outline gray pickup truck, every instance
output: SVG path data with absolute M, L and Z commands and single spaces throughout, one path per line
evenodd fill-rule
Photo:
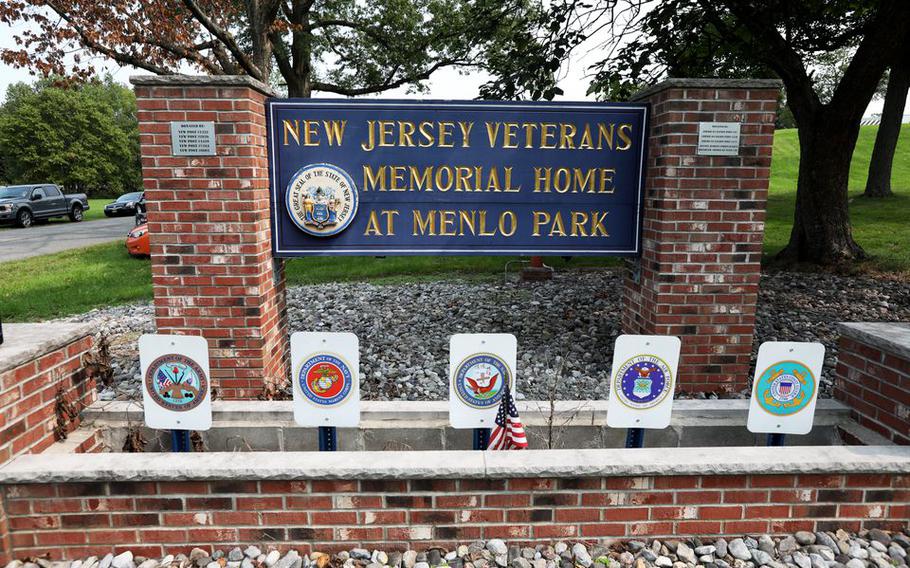
M 82 193 L 76 194 L 63 194 L 59 187 L 53 184 L 28 184 L 30 185 L 0 186 L 0 224 L 16 224 L 22 227 L 30 227 L 35 221 L 66 216 L 72 221 L 78 222 L 83 220 L 84 211 L 89 209 L 89 203 L 86 195 Z

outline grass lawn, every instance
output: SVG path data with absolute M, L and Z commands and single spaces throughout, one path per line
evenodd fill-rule
M 5 321 L 25 321 L 43 319 L 84 312 L 96 307 L 151 298 L 149 261 L 132 259 L 126 253 L 122 243 L 118 242 L 26 260 L 4 263 L 0 269 L 0 316 Z M 446 278 L 492 279 L 500 276 L 511 257 L 360 257 L 315 257 L 288 261 L 287 274 L 289 284 L 310 284 L 331 281 L 368 280 L 375 283 L 408 282 Z M 852 199 L 851 210 L 855 238 L 875 259 L 870 267 L 890 271 L 910 271 L 910 126 L 905 124 L 895 161 L 893 183 L 897 198 L 885 200 Z M 767 226 L 765 238 L 765 254 L 772 255 L 787 243 L 792 220 L 798 164 L 798 145 L 795 129 L 776 132 Z M 851 171 L 850 190 L 854 197 L 862 192 L 877 126 L 862 128 Z M 547 258 L 546 263 L 557 268 L 617 265 L 622 261 L 615 258 L 577 258 L 567 262 L 560 258 Z M 87 218 L 103 217 L 103 204 L 110 200 L 93 200 Z
M 870 268 L 886 271 L 905 272 L 910 270 L 910 123 L 902 127 L 893 167 L 892 187 L 896 197 L 883 200 L 873 200 L 862 198 L 877 126 L 862 126 L 852 162 L 849 181 L 851 220 L 856 241 L 873 257 Z M 787 244 L 792 226 L 799 161 L 799 147 L 796 129 L 778 130 L 775 136 L 764 249 L 766 255 L 774 255 Z

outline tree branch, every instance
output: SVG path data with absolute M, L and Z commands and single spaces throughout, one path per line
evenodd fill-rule
M 195 0 L 183 0 L 183 2 L 200 24 L 221 42 L 249 75 L 258 80 L 263 80 L 264 76 L 262 72 L 249 58 L 238 45 L 231 34 L 222 28 L 204 13 L 198 5 Z

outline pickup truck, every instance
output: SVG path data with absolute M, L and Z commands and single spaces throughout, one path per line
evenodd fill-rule
M 0 224 L 16 224 L 21 227 L 30 227 L 35 221 L 66 216 L 72 221 L 78 222 L 83 220 L 84 211 L 89 209 L 89 203 L 86 194 L 63 194 L 59 187 L 53 184 L 28 184 L 30 185 L 0 186 Z

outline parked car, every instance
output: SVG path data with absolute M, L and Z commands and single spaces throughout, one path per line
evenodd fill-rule
M 147 223 L 147 212 L 145 196 L 144 192 L 141 192 L 139 200 L 136 202 L 135 213 L 135 225 L 138 226 Z
M 122 195 L 115 201 L 104 206 L 104 213 L 106 217 L 125 216 L 130 216 L 135 215 L 137 204 L 144 192 L 130 192 Z
M 87 196 L 83 193 L 64 195 L 58 186 L 51 184 L 30 184 L 26 185 L 8 186 L 0 187 L 0 224 L 16 224 L 22 227 L 29 227 L 36 221 L 45 220 L 58 217 L 68 216 L 71 221 L 78 222 L 83 220 L 84 211 L 90 208 Z
M 150 256 L 150 244 L 147 224 L 142 224 L 133 228 L 129 233 L 126 240 L 126 247 L 129 254 L 134 257 L 146 257 Z

